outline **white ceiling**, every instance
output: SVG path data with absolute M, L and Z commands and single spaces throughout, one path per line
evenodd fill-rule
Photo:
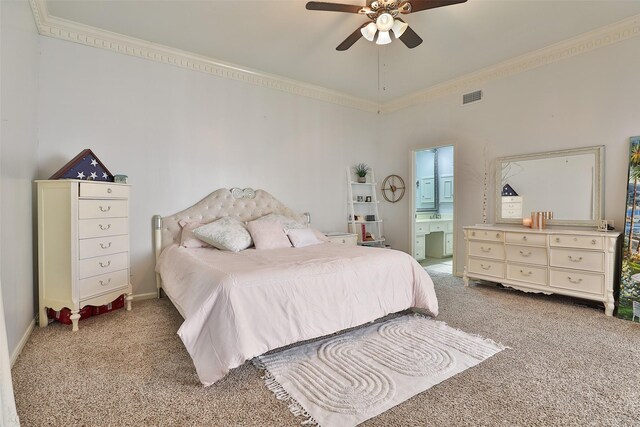
M 126 0 L 114 1 L 86 0 L 45 0 L 50 15 L 191 52 L 238 65 L 339 91 L 376 102 L 389 101 L 606 25 L 640 13 L 640 1 L 602 0 L 598 1 L 520 0 L 470 0 L 466 3 L 410 14 L 404 19 L 425 41 L 417 48 L 409 49 L 398 41 L 381 47 L 362 39 L 346 52 L 336 52 L 335 47 L 367 19 L 362 16 L 344 13 L 309 11 L 305 9 L 305 1 L 271 0 Z M 343 0 L 337 3 L 364 4 L 364 1 Z

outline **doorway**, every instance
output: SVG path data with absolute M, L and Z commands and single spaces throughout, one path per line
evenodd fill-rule
M 454 145 L 448 145 L 437 147 L 420 149 L 412 151 L 412 228 L 412 255 L 429 273 L 453 274 L 454 232 L 454 205 L 455 201 L 454 184 Z

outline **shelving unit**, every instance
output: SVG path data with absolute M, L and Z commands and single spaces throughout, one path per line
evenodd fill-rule
M 348 198 L 348 207 L 349 213 L 348 228 L 349 232 L 357 234 L 358 238 L 358 245 L 375 246 L 384 246 L 385 239 L 383 233 L 383 221 L 380 217 L 378 208 L 379 202 L 377 198 L 375 174 L 372 169 L 367 175 L 367 182 L 363 183 L 357 182 L 351 168 L 347 168 Z M 367 216 L 373 215 L 374 220 L 366 220 Z M 358 197 L 362 197 L 363 201 L 358 201 Z M 368 196 L 371 201 L 364 201 Z

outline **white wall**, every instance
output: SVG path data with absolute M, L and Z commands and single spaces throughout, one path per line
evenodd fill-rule
M 112 173 L 125 173 L 132 185 L 131 214 L 131 257 L 134 294 L 155 292 L 150 218 L 155 214 L 168 215 L 189 206 L 218 187 L 249 187 L 266 189 L 284 203 L 301 212 L 310 211 L 314 225 L 323 230 L 345 231 L 347 214 L 345 168 L 361 161 L 376 166 L 378 157 L 373 149 L 376 128 L 362 123 L 375 123 L 376 115 L 273 90 L 50 38 L 41 38 L 42 52 L 40 77 L 39 160 L 38 177 L 47 178 L 84 148 L 91 148 Z
M 391 172 L 410 177 L 410 148 L 456 144 L 455 160 L 458 221 L 456 228 L 456 251 L 458 274 L 462 271 L 464 253 L 462 227 L 482 222 L 483 176 L 486 169 L 490 175 L 489 220 L 493 219 L 494 174 L 491 165 L 485 168 L 485 161 L 504 156 L 599 145 L 605 145 L 605 218 L 614 219 L 618 227 L 623 224 L 629 144 L 628 137 L 640 134 L 638 99 L 640 95 L 640 54 L 640 38 L 636 37 L 604 48 L 483 85 L 484 101 L 462 107 L 460 94 L 442 97 L 419 106 L 386 115 L 383 124 L 379 155 L 385 163 L 377 167 L 381 177 Z M 393 247 L 410 251 L 410 203 L 407 197 L 402 202 L 384 206 L 385 231 Z M 395 141 L 389 145 L 383 141 Z
M 33 246 L 32 181 L 35 177 L 37 154 L 37 109 L 39 38 L 28 1 L 0 1 L 1 15 L 1 100 L 2 127 L 0 137 L 0 177 L 1 183 L 0 234 L 2 238 L 0 246 L 1 279 L 9 352 L 14 352 L 35 316 L 33 268 Z

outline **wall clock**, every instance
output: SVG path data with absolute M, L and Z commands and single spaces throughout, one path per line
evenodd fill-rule
M 396 175 L 389 175 L 383 180 L 382 185 L 382 194 L 385 200 L 394 203 L 400 201 L 404 195 L 405 191 L 405 184 L 403 180 L 400 176 Z

